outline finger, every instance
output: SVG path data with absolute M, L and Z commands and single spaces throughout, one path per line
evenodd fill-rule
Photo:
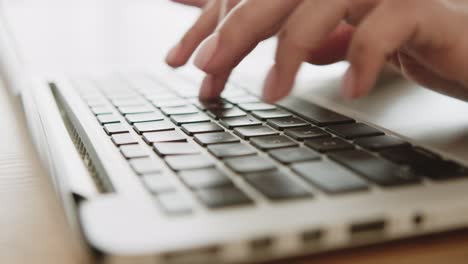
M 220 1 L 214 0 L 208 3 L 205 7 L 201 15 L 191 28 L 187 31 L 180 41 L 170 50 L 166 58 L 166 63 L 173 67 L 178 67 L 184 65 L 202 41 L 214 31 L 217 25 L 220 6 L 219 5 Z
M 275 59 L 275 64 L 270 71 L 266 78 L 263 95 L 266 101 L 273 102 L 287 95 L 294 85 L 296 75 L 302 62 L 306 60 L 310 52 L 319 49 L 326 39 L 337 27 L 341 22 L 346 13 L 348 1 L 338 0 L 310 0 L 304 2 L 297 8 L 281 31 Z
M 200 91 L 199 97 L 203 100 L 207 100 L 211 99 L 218 98 L 224 88 L 224 87 L 228 80 L 231 73 L 229 70 L 228 72 L 216 75 L 212 75 L 208 74 L 204 79 L 201 86 Z
M 379 73 L 388 59 L 403 45 L 411 39 L 412 35 L 416 32 L 418 19 L 414 19 L 420 11 L 420 9 L 414 9 L 404 1 L 384 1 L 363 20 L 354 34 L 347 57 L 351 65 L 346 74 L 344 80 L 344 94 L 350 98 L 355 98 L 368 93 L 375 83 Z
M 302 0 L 249 0 L 244 1 L 231 12 L 217 32 L 208 39 L 203 45 L 196 57 L 195 61 L 195 65 L 202 70 L 208 73 L 213 74 L 223 73 L 234 68 L 243 58 L 247 54 L 262 40 L 269 37 L 276 32 L 281 23 L 289 14 Z
M 198 7 L 200 8 L 204 6 L 208 1 L 209 0 L 171 0 L 171 1 L 182 4 L 192 6 Z

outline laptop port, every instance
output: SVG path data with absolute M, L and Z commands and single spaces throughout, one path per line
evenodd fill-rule
M 319 243 L 323 236 L 323 231 L 319 229 L 314 229 L 312 230 L 304 231 L 301 236 L 302 242 L 307 245 Z
M 269 237 L 261 237 L 263 238 L 259 238 L 251 240 L 249 244 L 250 248 L 252 252 L 263 252 L 268 250 L 271 249 L 271 248 L 273 244 L 273 239 Z
M 366 241 L 370 241 L 379 239 L 383 237 L 385 233 L 386 221 L 379 219 L 378 220 L 366 221 L 353 223 L 349 228 L 349 232 L 352 240 Z
M 413 225 L 416 227 L 421 227 L 424 223 L 425 222 L 425 218 L 424 214 L 420 213 L 415 213 L 412 218 Z

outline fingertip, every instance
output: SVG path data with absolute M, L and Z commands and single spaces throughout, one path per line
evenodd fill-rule
M 205 100 L 214 99 L 219 97 L 221 93 L 224 88 L 227 78 L 224 76 L 207 75 L 203 80 L 202 85 L 201 83 L 200 91 L 199 95 L 200 99 Z
M 291 87 L 285 86 L 285 84 L 281 80 L 276 66 L 273 66 L 269 71 L 265 80 L 262 97 L 263 100 L 268 103 L 273 103 L 283 98 L 289 94 L 290 88 Z
M 356 83 L 355 72 L 354 68 L 351 65 L 346 72 L 343 79 L 342 91 L 342 95 L 346 100 L 354 99 L 356 95 L 355 96 L 355 92 L 356 86 L 355 88 Z

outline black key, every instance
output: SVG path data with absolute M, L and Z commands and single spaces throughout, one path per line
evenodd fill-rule
M 164 119 L 163 115 L 162 114 L 157 112 L 152 112 L 154 113 L 136 114 L 132 114 L 126 115 L 126 120 L 131 124 L 143 122 L 159 121 Z
M 292 166 L 293 171 L 301 176 L 311 183 L 327 193 L 338 194 L 364 190 L 368 189 L 368 185 L 365 180 L 364 180 L 355 174 L 341 166 L 335 163 L 328 161 L 321 162 L 313 162 L 297 163 Z
M 99 122 L 101 125 L 113 123 L 119 123 L 120 121 L 119 117 L 113 114 L 108 114 L 104 115 L 98 115 L 97 118 Z
M 130 114 L 134 114 L 151 113 L 155 111 L 155 109 L 154 108 L 146 105 L 147 106 L 133 106 L 119 107 L 119 111 L 124 115 Z
M 235 117 L 246 116 L 246 113 L 243 111 L 237 108 L 230 108 L 228 109 L 213 109 L 208 111 L 208 115 L 209 115 L 213 118 L 218 119 L 230 117 Z
M 256 147 L 263 150 L 268 150 L 272 149 L 281 148 L 294 147 L 300 145 L 289 138 L 284 136 L 265 136 L 267 137 L 263 137 L 253 138 L 251 139 L 251 143 Z
M 179 115 L 175 115 L 171 116 L 171 121 L 175 123 L 175 124 L 179 126 L 183 124 L 196 123 L 206 122 L 210 121 L 210 119 L 206 114 L 202 113 L 197 113 L 195 114 Z
M 111 114 L 113 113 L 112 110 L 107 107 L 103 106 L 97 106 L 95 107 L 91 107 L 91 111 L 96 115 Z
M 296 98 L 290 96 L 284 99 L 277 103 L 279 105 L 287 109 L 305 119 L 317 125 L 322 126 L 332 125 L 333 124 L 350 123 L 354 122 L 354 120 L 332 111 L 326 109 L 316 105 L 310 103 L 302 99 Z
M 199 153 L 199 151 L 194 144 L 190 143 L 182 142 L 178 142 L 176 143 L 154 143 L 153 147 L 156 153 L 161 156 L 172 155 L 178 155 L 195 154 Z
M 143 176 L 142 179 L 144 184 L 149 191 L 154 194 L 158 194 L 175 191 L 176 189 L 173 183 L 170 179 L 170 178 L 166 177 L 162 174 L 156 174 L 148 174 Z
M 233 104 L 249 103 L 253 103 L 260 102 L 260 100 L 256 97 L 251 95 L 248 95 L 244 96 L 238 96 L 228 97 L 224 97 L 224 99 Z
M 166 107 L 181 107 L 185 106 L 189 104 L 186 100 L 180 99 L 176 96 L 174 95 L 175 96 L 171 99 L 159 99 L 161 98 L 151 100 L 151 101 L 153 104 L 155 106 L 159 108 Z
M 167 193 L 160 195 L 157 196 L 157 200 L 162 208 L 167 214 L 174 215 L 184 215 L 192 213 L 192 204 L 188 199 L 188 198 L 179 194 L 175 192 L 170 192 L 172 193 Z
M 143 134 L 143 138 L 146 143 L 151 145 L 151 144 L 159 142 L 182 142 L 186 141 L 186 139 L 185 135 L 177 131 L 163 131 L 159 132 L 155 132 L 147 133 Z
M 370 137 L 384 135 L 384 133 L 376 129 L 361 123 L 354 123 L 350 124 L 343 124 L 330 126 L 326 128 L 329 131 L 340 137 L 348 139 L 353 139 L 365 137 Z
M 158 173 L 162 170 L 160 164 L 149 158 L 138 158 L 129 160 L 131 166 L 136 173 L 140 175 L 151 174 Z
M 305 145 L 312 148 L 317 151 L 322 152 L 338 151 L 349 150 L 356 148 L 351 144 L 339 138 L 334 137 L 336 138 L 322 138 L 307 140 L 305 141 Z
M 250 205 L 254 203 L 250 198 L 237 188 L 232 186 L 226 186 L 228 187 L 223 187 L 211 189 L 201 190 L 196 193 L 198 197 L 201 201 L 204 204 L 208 207 L 213 209 L 217 209 L 225 207 Z
M 318 153 L 310 149 L 303 147 L 299 147 L 297 148 L 289 148 L 274 150 L 270 151 L 269 154 L 275 159 L 282 163 L 288 164 L 293 163 L 306 161 L 319 160 L 321 157 Z
M 193 155 L 170 156 L 169 156 L 165 158 L 166 161 L 171 168 L 176 171 L 185 170 L 202 169 L 214 167 L 215 164 L 212 160 L 205 156 L 200 154 L 195 154 Z
M 259 103 L 242 103 L 238 105 L 238 107 L 245 111 L 251 112 L 249 111 L 267 110 L 272 110 L 276 109 L 276 106 L 270 104 L 258 102 Z
M 438 156 L 420 148 L 404 147 L 402 148 L 397 148 L 385 150 L 379 153 L 384 157 L 393 162 L 404 165 L 410 166 L 415 171 L 434 180 L 443 180 L 461 177 L 468 176 L 468 170 L 462 166 L 454 162 L 442 160 Z
M 137 144 L 138 143 L 134 136 L 133 137 L 130 133 L 126 133 L 124 134 L 115 134 L 111 136 L 112 142 L 117 146 L 133 144 Z
M 285 130 L 285 134 L 297 140 L 303 141 L 303 140 L 319 138 L 328 137 L 330 137 L 330 134 L 319 128 L 315 127 L 301 127 L 299 128 L 294 128 Z
M 260 156 L 248 156 L 246 157 L 231 158 L 225 160 L 227 166 L 236 172 L 242 174 L 259 172 L 266 171 L 275 170 L 276 168 L 274 163 L 268 159 Z
M 210 122 L 204 122 L 202 123 L 185 124 L 181 126 L 182 131 L 191 136 L 195 134 L 207 133 L 220 132 L 224 132 L 224 129 L 218 125 L 214 123 Z
M 233 108 L 233 105 L 221 99 L 205 100 L 199 100 L 198 98 L 191 102 L 193 102 L 195 106 L 201 110 L 218 110 L 229 109 Z
M 142 146 L 136 144 L 134 145 L 126 145 L 120 146 L 120 151 L 125 158 L 128 159 L 139 158 L 148 156 L 148 154 Z
M 303 120 L 295 117 L 287 117 L 283 118 L 279 118 L 271 119 L 267 120 L 267 124 L 278 130 L 282 130 L 290 128 L 302 127 L 306 126 L 310 126 L 310 124 Z
M 167 121 L 164 120 L 160 121 L 149 122 L 135 123 L 134 126 L 134 130 L 140 135 L 147 132 L 154 132 L 163 131 L 174 130 L 174 125 Z
M 293 180 L 292 180 L 290 176 L 278 171 L 272 172 L 265 172 L 250 174 L 245 176 L 245 178 L 252 186 L 263 194 L 269 199 L 279 201 L 279 200 L 294 199 L 301 198 L 310 197 L 311 195 L 305 188 Z
M 228 144 L 212 145 L 208 146 L 208 150 L 215 156 L 220 159 L 244 156 L 253 155 L 257 153 L 256 150 L 252 147 L 246 144 L 239 143 L 236 143 L 232 144 Z
M 232 186 L 233 184 L 231 180 L 222 172 L 216 169 L 198 169 L 200 170 L 185 171 L 178 173 L 184 183 L 192 189 L 201 189 L 218 187 L 223 186 Z
M 221 119 L 220 124 L 225 127 L 229 129 L 232 129 L 237 127 L 252 126 L 262 125 L 262 122 L 252 117 L 248 116 L 244 116 L 240 117 L 235 117 L 225 118 Z
M 129 131 L 123 124 L 119 123 L 113 123 L 109 124 L 105 124 L 104 127 L 105 132 L 109 135 L 124 133 L 128 133 Z
M 406 142 L 402 140 L 392 136 L 385 135 L 383 136 L 371 137 L 365 138 L 361 138 L 354 141 L 354 143 L 364 148 L 371 150 L 379 150 L 391 148 L 409 146 L 409 143 Z
M 244 139 L 248 139 L 252 137 L 267 136 L 278 135 L 279 133 L 269 127 L 265 126 L 250 126 L 246 127 L 239 127 L 234 129 L 234 133 Z
M 251 114 L 255 117 L 259 119 L 264 120 L 276 118 L 290 117 L 293 116 L 289 113 L 283 110 L 277 109 L 273 110 L 269 110 L 255 111 L 254 110 Z
M 185 105 L 187 106 L 169 107 L 165 107 L 161 108 L 161 110 L 164 114 L 169 115 L 177 115 L 194 114 L 199 112 L 199 111 L 195 106 L 191 105 Z
M 220 132 L 218 133 L 217 133 L 198 134 L 194 136 L 194 140 L 201 145 L 204 146 L 215 144 L 235 143 L 240 142 L 240 140 L 234 136 L 229 133 L 225 132 Z
M 400 166 L 361 150 L 351 150 L 353 151 L 339 152 L 330 154 L 330 158 L 347 167 L 377 184 L 384 186 L 394 186 L 408 184 L 418 183 L 419 179 L 409 168 Z

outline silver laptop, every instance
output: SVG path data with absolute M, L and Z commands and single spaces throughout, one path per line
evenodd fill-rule
M 42 160 L 53 178 L 71 224 L 102 263 L 236 263 L 275 260 L 417 236 L 460 228 L 467 226 L 468 182 L 467 157 L 455 156 L 426 144 L 421 144 L 375 124 L 372 120 L 330 103 L 302 99 L 292 96 L 274 105 L 264 103 L 249 89 L 250 83 L 232 81 L 219 100 L 201 101 L 197 98 L 198 84 L 191 76 L 163 68 L 154 71 L 133 73 L 114 73 L 106 75 L 54 77 L 47 80 L 10 67 L 19 64 L 13 55 L 4 66 L 4 71 L 10 70 L 9 85 L 19 93 L 28 119 L 30 131 Z M 11 39 L 2 28 L 2 46 L 12 48 Z

